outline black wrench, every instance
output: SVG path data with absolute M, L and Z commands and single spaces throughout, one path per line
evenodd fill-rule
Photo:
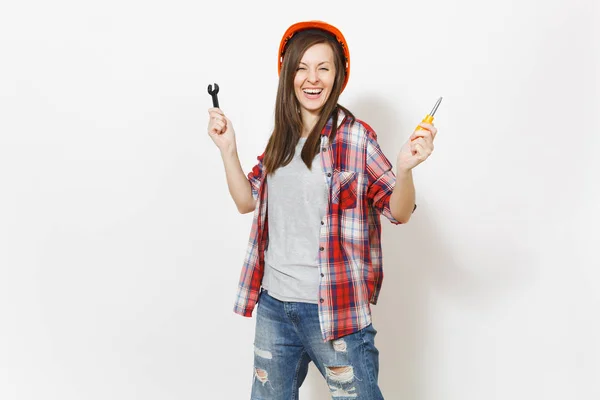
M 219 108 L 219 104 L 217 95 L 219 91 L 219 86 L 215 82 L 214 87 L 215 85 L 214 91 L 212 85 L 208 85 L 208 93 L 212 96 L 213 106 L 213 107 L 218 108 Z

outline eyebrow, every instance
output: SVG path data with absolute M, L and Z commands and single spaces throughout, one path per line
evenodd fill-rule
M 331 63 L 328 61 L 323 61 L 319 63 L 318 66 L 319 66 L 326 63 Z M 300 64 L 309 65 L 303 62 L 298 63 Z

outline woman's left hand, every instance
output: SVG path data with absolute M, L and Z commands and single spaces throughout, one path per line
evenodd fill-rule
M 406 143 L 402 147 L 397 159 L 397 168 L 400 170 L 409 171 L 424 161 L 430 156 L 434 149 L 433 142 L 437 133 L 437 129 L 431 124 L 422 122 L 418 125 L 424 128 L 415 130 Z

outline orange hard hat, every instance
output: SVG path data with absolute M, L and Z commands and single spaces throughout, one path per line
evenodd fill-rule
M 350 72 L 350 57 L 347 43 L 341 32 L 335 27 L 327 23 L 320 21 L 315 20 L 311 21 L 299 22 L 290 26 L 286 31 L 282 38 L 279 49 L 278 58 L 278 74 L 280 73 L 283 62 L 283 56 L 287 42 L 297 33 L 304 30 L 313 29 L 320 29 L 334 36 L 343 50 L 345 61 L 346 77 L 341 90 L 343 91 L 348 81 Z

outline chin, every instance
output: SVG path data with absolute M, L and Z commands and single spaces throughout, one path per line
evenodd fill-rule
M 323 103 L 318 105 L 312 104 L 301 104 L 301 107 L 308 111 L 312 113 L 320 112 L 324 107 L 326 103 L 325 102 Z

